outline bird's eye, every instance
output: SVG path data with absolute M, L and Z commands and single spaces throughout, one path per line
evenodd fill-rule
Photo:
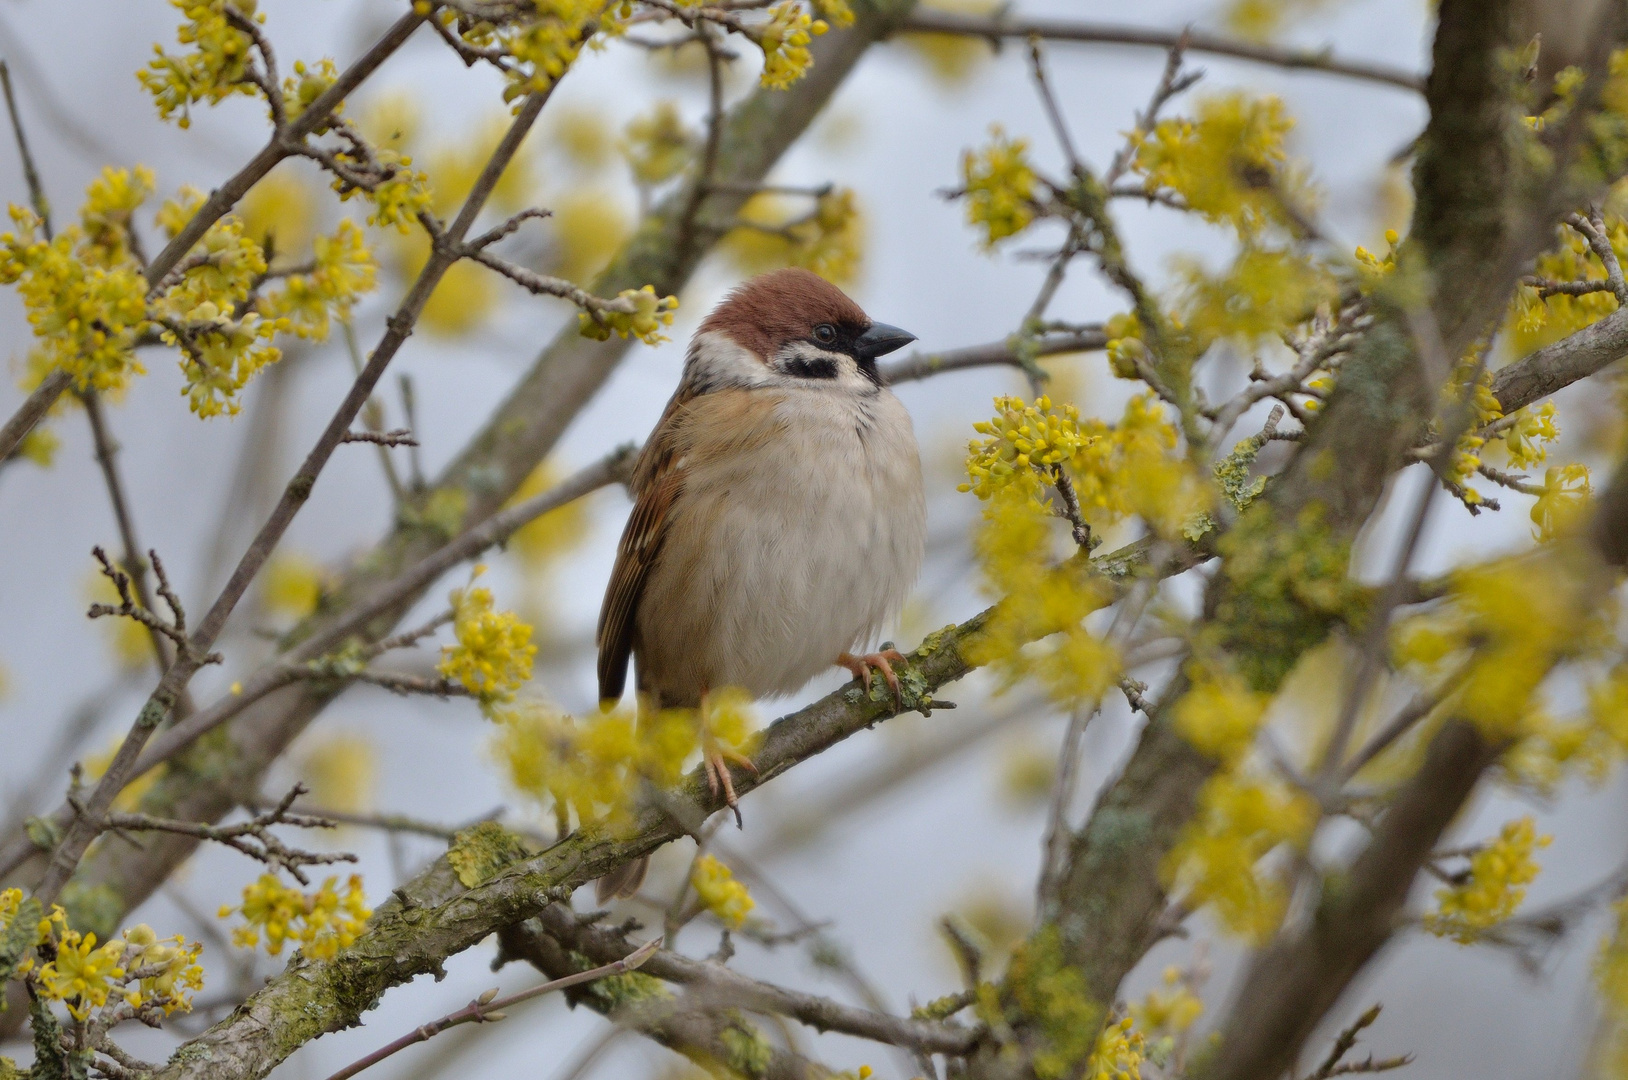
M 829 324 L 820 324 L 814 328 L 814 336 L 819 342 L 828 344 L 834 340 L 836 336 L 835 328 Z

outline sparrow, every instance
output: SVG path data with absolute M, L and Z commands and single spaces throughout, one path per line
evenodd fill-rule
M 596 631 L 598 688 L 604 703 L 621 699 L 631 657 L 641 708 L 697 709 L 708 784 L 736 808 L 730 762 L 752 769 L 749 759 L 722 748 L 707 728 L 705 701 L 710 691 L 737 686 L 756 698 L 789 695 L 831 666 L 845 667 L 869 687 L 873 668 L 900 694 L 892 663 L 905 659 L 894 650 L 855 654 L 897 616 L 918 576 L 924 553 L 925 511 L 920 457 L 910 417 L 878 372 L 876 360 L 916 339 L 903 329 L 874 321 L 841 290 L 808 270 L 793 267 L 758 276 L 734 289 L 702 322 L 689 345 L 681 380 L 634 467 L 630 485 L 635 503 L 621 539 Z M 635 893 L 647 869 L 643 859 L 599 880 L 599 900 Z

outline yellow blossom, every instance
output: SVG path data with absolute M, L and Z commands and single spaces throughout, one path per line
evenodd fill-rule
M 823 20 L 814 18 L 798 0 L 782 0 L 769 8 L 770 22 L 757 31 L 757 41 L 764 53 L 764 65 L 760 78 L 761 86 L 773 89 L 787 89 L 804 75 L 814 62 L 807 47 L 813 37 L 825 33 L 829 25 Z
M 316 190 L 285 162 L 256 183 L 235 209 L 244 224 L 244 233 L 264 249 L 277 255 L 274 265 L 281 266 L 299 262 L 310 244 L 315 231 L 317 211 Z
M 1165 989 L 1151 988 L 1141 1002 L 1131 1005 L 1129 1013 L 1143 1032 L 1179 1035 L 1190 1029 L 1204 1011 L 1204 1001 L 1194 993 L 1181 969 L 1173 965 L 1165 969 L 1162 976 Z
M 1532 857 L 1534 850 L 1548 846 L 1553 837 L 1536 835 L 1534 820 L 1528 816 L 1505 824 L 1497 838 L 1480 847 L 1470 857 L 1467 881 L 1437 891 L 1438 910 L 1425 916 L 1425 927 L 1439 936 L 1450 936 L 1462 944 L 1473 943 L 1485 931 L 1509 918 L 1525 896 L 1526 887 L 1537 875 L 1539 868 Z
M 374 288 L 376 281 L 376 264 L 364 241 L 361 229 L 348 219 L 341 221 L 333 234 L 315 237 L 309 271 L 290 275 L 283 279 L 282 287 L 266 295 L 261 302 L 262 313 L 268 318 L 276 320 L 279 327 L 299 337 L 321 341 L 328 337 L 332 318 L 347 319 L 356 300 Z
M 77 226 L 69 226 L 49 242 L 38 235 L 42 225 L 31 211 L 13 205 L 9 212 L 17 231 L 0 234 L 0 283 L 17 285 L 44 369 L 59 368 L 73 376 L 77 388 L 104 391 L 121 391 L 133 375 L 144 373 L 133 352 L 136 339 L 149 326 L 145 279 L 121 245 L 117 250 L 125 261 L 110 265 L 116 251 L 88 236 Z
M 560 557 L 577 547 L 586 537 L 589 524 L 586 504 L 580 498 L 536 518 L 512 534 L 507 546 L 530 572 L 539 573 L 553 566 Z M 510 506 L 526 501 L 554 487 L 561 480 L 560 470 L 551 458 L 537 466 L 511 497 Z
M 748 201 L 737 217 L 747 223 L 727 233 L 722 248 L 743 274 L 755 274 L 786 266 L 801 266 L 839 284 L 852 281 L 858 272 L 863 255 L 864 218 L 853 190 L 837 187 L 816 197 L 812 210 L 805 210 L 806 200 L 771 194 L 759 194 Z
M 632 232 L 633 221 L 622 203 L 600 187 L 577 189 L 551 201 L 552 215 L 549 220 L 554 246 L 552 272 L 573 281 L 589 281 L 598 275 Z
M 942 85 L 950 87 L 960 86 L 989 61 L 995 51 L 989 42 L 968 35 L 911 32 L 898 35 L 895 39 L 913 51 L 924 63 L 930 75 Z M 999 0 L 919 0 L 918 10 L 939 11 L 966 16 L 991 16 L 1000 9 Z
M 1173 722 L 1177 731 L 1198 749 L 1211 757 L 1228 764 L 1237 763 L 1252 747 L 1270 697 L 1255 691 L 1235 672 L 1215 664 L 1193 662 L 1188 664 L 1189 690 L 1177 700 L 1173 713 Z
M 536 646 L 531 644 L 532 628 L 511 612 L 494 611 L 491 590 L 471 585 L 453 592 L 455 644 L 444 646 L 437 670 L 443 677 L 458 682 L 485 704 L 510 700 L 518 688 L 530 678 Z M 484 568 L 478 566 L 473 577 L 478 577 Z
M 1163 862 L 1166 881 L 1185 890 L 1190 904 L 1211 904 L 1223 925 L 1253 942 L 1262 942 L 1276 931 L 1289 898 L 1283 881 L 1256 868 L 1261 859 L 1282 845 L 1305 846 L 1317 821 L 1317 805 L 1309 796 L 1282 783 L 1223 772 L 1206 781 L 1198 796 L 1198 811 Z
M 121 965 L 125 951 L 124 942 L 114 939 L 97 948 L 95 933 L 80 935 L 77 931 L 67 930 L 56 943 L 56 954 L 53 960 L 41 966 L 34 978 L 40 994 L 48 999 L 63 1001 L 76 1019 L 85 1020 L 92 1008 L 100 1008 L 117 988 L 126 971 Z
M 300 771 L 310 791 L 312 801 L 322 807 L 350 813 L 364 812 L 371 808 L 377 768 L 377 751 L 372 741 L 357 733 L 336 732 L 322 736 L 300 755 Z
M 1268 223 L 1282 220 L 1285 214 L 1273 187 L 1296 199 L 1310 196 L 1302 182 L 1286 168 L 1284 141 L 1293 124 L 1280 99 L 1272 96 L 1253 97 L 1237 92 L 1200 100 L 1194 119 L 1172 118 L 1160 121 L 1151 132 L 1136 132 L 1133 168 L 1143 176 L 1147 191 L 1172 193 L 1208 221 L 1230 224 L 1246 237 L 1257 233 Z
M 711 855 L 703 855 L 693 863 L 691 882 L 702 905 L 728 927 L 738 930 L 755 904 L 746 887 L 736 879 L 726 865 Z
M 178 125 L 183 128 L 190 126 L 190 105 L 202 101 L 214 104 L 233 94 L 255 95 L 259 88 L 244 80 L 251 57 L 252 39 L 243 31 L 234 27 L 227 16 L 228 9 L 255 22 L 264 22 L 264 15 L 256 12 L 257 0 L 170 0 L 185 17 L 176 34 L 180 44 L 194 48 L 178 57 L 166 53 L 160 46 L 154 45 L 155 58 L 136 76 L 143 86 L 153 94 L 163 120 L 179 113 Z
M 1530 726 L 1538 702 L 1537 690 L 1557 661 L 1580 650 L 1597 631 L 1598 621 L 1582 617 L 1582 598 L 1561 556 L 1543 548 L 1531 555 L 1468 567 L 1454 573 L 1447 601 L 1439 609 L 1408 619 L 1396 629 L 1393 650 L 1397 663 L 1423 675 L 1434 676 L 1450 661 L 1464 656 L 1470 662 L 1453 699 L 1458 714 L 1478 724 L 1492 738 L 1503 739 L 1524 734 Z
M 695 133 L 684 124 L 676 102 L 664 99 L 649 113 L 636 118 L 627 125 L 621 148 L 636 181 L 641 185 L 652 186 L 664 183 L 682 171 L 692 158 L 698 141 Z
M 1573 531 L 1582 521 L 1591 501 L 1592 491 L 1590 476 L 1586 464 L 1570 464 L 1546 469 L 1543 491 L 1537 498 L 1530 512 L 1531 519 L 1537 527 L 1537 539 L 1549 541 Z
M 600 319 L 596 320 L 587 312 L 579 312 L 579 327 L 582 335 L 595 340 L 607 340 L 613 332 L 624 338 L 635 337 L 647 344 L 657 344 L 668 339 L 661 332 L 661 328 L 672 324 L 678 301 L 674 296 L 657 297 L 653 286 L 647 285 L 639 289 L 624 289 L 616 298 L 631 307 L 629 311 L 608 310 L 599 313 Z
M 1355 250 L 1354 256 L 1359 268 L 1370 285 L 1395 270 L 1398 245 L 1400 241 L 1400 236 L 1396 229 L 1386 229 L 1384 236 L 1388 245 L 1388 250 L 1383 260 L 1359 245 Z
M 1099 1035 L 1081 1080 L 1140 1080 L 1145 1043 L 1143 1035 L 1133 1029 L 1133 1018 L 1127 1016 L 1116 1022 L 1108 1024 Z
M 190 1011 L 192 1001 L 190 992 L 202 989 L 204 976 L 199 962 L 202 950 L 201 943 L 187 943 L 181 935 L 161 940 L 149 926 L 142 924 L 124 931 L 122 966 L 134 979 L 126 983 L 122 997 L 131 1007 L 141 1009 L 157 1008 L 167 1015 L 179 1010 Z
M 990 248 L 1003 239 L 1022 232 L 1035 218 L 1034 194 L 1037 180 L 1026 158 L 1028 143 L 1025 139 L 1007 139 L 999 125 L 992 127 L 990 144 L 978 152 L 966 151 L 962 158 L 962 171 L 966 194 L 968 223 L 984 230 L 984 247 Z
M 294 942 L 308 959 L 327 960 L 353 943 L 372 913 L 366 904 L 360 875 L 351 875 L 342 893 L 336 876 L 329 876 L 315 892 L 307 893 L 285 886 L 273 874 L 264 874 L 244 889 L 240 906 L 222 905 L 218 916 L 223 919 L 239 913 L 244 922 L 233 930 L 233 942 L 240 947 L 253 948 L 264 938 L 268 955 L 278 956 L 287 943 Z
M 260 585 L 262 603 L 271 612 L 296 620 L 302 619 L 316 611 L 330 579 L 321 564 L 306 556 L 290 550 L 278 550 L 267 563 Z

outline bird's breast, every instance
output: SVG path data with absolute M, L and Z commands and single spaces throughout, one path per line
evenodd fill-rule
M 782 390 L 762 422 L 774 424 L 774 436 L 749 453 L 709 453 L 699 444 L 689 456 L 682 497 L 641 607 L 639 660 L 656 683 L 693 683 L 706 690 L 737 684 L 759 697 L 791 693 L 832 664 L 837 654 L 863 644 L 897 615 L 919 572 L 924 546 L 924 505 L 919 454 L 907 412 L 886 390 L 864 396 Z M 688 696 L 673 685 L 669 699 Z

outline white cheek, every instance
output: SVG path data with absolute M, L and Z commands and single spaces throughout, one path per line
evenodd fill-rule
M 686 380 L 709 389 L 722 386 L 749 387 L 769 385 L 778 381 L 776 374 L 754 353 L 741 346 L 725 335 L 709 331 L 698 335 L 693 339 L 686 361 Z

